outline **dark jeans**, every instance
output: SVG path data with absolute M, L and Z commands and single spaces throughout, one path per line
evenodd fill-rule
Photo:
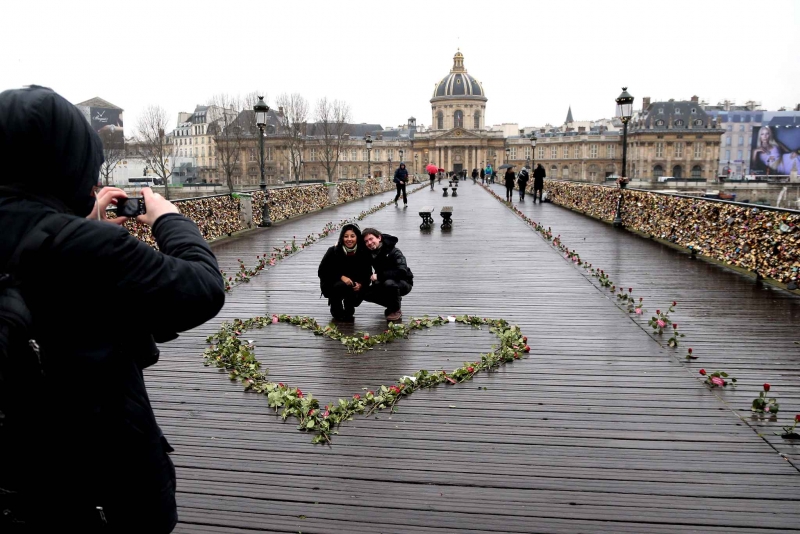
M 323 288 L 323 295 L 328 298 L 332 316 L 335 317 L 342 317 L 352 315 L 355 309 L 363 302 L 366 289 L 363 285 L 361 290 L 357 292 L 350 286 L 341 281 L 337 281 L 332 286 Z
M 513 196 L 514 186 L 513 184 L 509 185 L 510 184 L 506 184 L 506 198 L 507 200 L 511 200 Z
M 396 184 L 397 192 L 397 194 L 393 202 L 397 202 L 400 197 L 402 191 L 402 195 L 404 204 L 407 204 L 406 190 L 406 186 L 405 182 L 400 182 Z
M 430 185 L 432 191 L 434 189 L 434 185 L 435 179 L 436 178 L 434 174 L 430 174 L 429 176 L 430 180 Z
M 525 195 L 526 182 L 522 184 L 520 184 L 519 189 L 520 199 L 524 199 Z
M 539 195 L 539 200 L 542 201 L 542 193 L 543 189 L 533 189 L 533 197 L 535 202 L 537 195 L 537 191 Z
M 412 285 L 405 281 L 398 281 L 390 279 L 382 282 L 373 283 L 367 290 L 363 300 L 370 302 L 386 307 L 386 312 L 391 313 L 401 309 L 402 296 L 406 295 L 412 290 Z

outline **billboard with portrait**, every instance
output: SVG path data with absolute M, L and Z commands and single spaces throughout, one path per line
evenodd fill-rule
M 104 140 L 109 138 L 120 143 L 123 139 L 123 129 L 122 110 L 120 109 L 95 107 L 89 107 L 90 114 L 89 119 L 92 127 Z
M 768 123 L 753 129 L 751 148 L 750 163 L 751 174 L 758 175 L 790 175 L 793 171 L 800 172 L 800 117 L 775 117 Z

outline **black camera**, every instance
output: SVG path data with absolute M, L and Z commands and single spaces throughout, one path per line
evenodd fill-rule
M 135 217 L 146 213 L 146 205 L 143 197 L 130 197 L 128 198 L 121 198 L 117 199 L 117 216 L 124 217 Z

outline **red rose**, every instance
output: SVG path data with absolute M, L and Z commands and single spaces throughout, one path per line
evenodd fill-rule
M 795 421 L 798 422 L 800 422 L 800 414 L 797 414 L 795 417 Z
M 672 325 L 673 329 L 677 329 L 678 327 L 677 323 L 673 323 Z
M 656 310 L 656 314 L 659 315 L 660 315 L 660 310 Z
M 301 390 L 299 389 L 297 389 L 297 394 L 298 398 L 303 398 L 303 394 Z
M 700 369 L 699 372 L 700 374 L 705 376 L 706 374 L 706 373 L 705 369 Z
M 373 395 L 374 397 L 374 391 L 371 390 L 366 393 L 369 395 Z
M 515 359 L 519 359 L 519 356 L 517 352 L 514 352 L 513 356 Z
M 672 306 L 676 306 L 677 304 L 676 300 L 675 302 L 674 300 L 672 303 Z
M 355 394 L 353 397 L 354 400 L 359 400 L 361 398 L 359 394 Z
M 468 372 L 473 373 L 474 373 L 474 367 L 470 366 L 467 368 Z
M 629 293 L 632 293 L 632 288 L 628 288 Z
M 770 385 L 769 383 L 765 383 L 763 386 L 764 391 L 767 392 L 769 391 L 771 386 Z
M 530 351 L 530 347 L 527 345 L 525 345 L 524 350 L 524 352 L 529 353 Z
M 522 340 L 526 343 L 528 339 L 527 336 L 523 336 Z
M 285 388 L 285 385 L 282 383 L 278 383 L 278 386 L 281 388 Z
M 691 354 L 692 354 L 693 350 L 692 348 L 688 348 L 688 353 Z
M 369 340 L 369 334 L 365 334 L 363 337 L 364 340 Z

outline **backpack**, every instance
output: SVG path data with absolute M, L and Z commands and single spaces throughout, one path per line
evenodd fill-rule
M 19 280 L 15 273 L 24 252 L 38 249 L 56 235 L 81 219 L 72 219 L 62 214 L 49 214 L 24 236 L 6 265 L 0 269 L 0 526 L 24 521 L 15 516 L 15 491 L 30 466 L 21 461 L 17 453 L 47 430 L 46 419 L 43 415 L 54 406 L 47 406 L 47 396 L 42 393 L 48 387 L 44 380 L 45 372 L 36 338 L 32 315 L 25 301 Z

